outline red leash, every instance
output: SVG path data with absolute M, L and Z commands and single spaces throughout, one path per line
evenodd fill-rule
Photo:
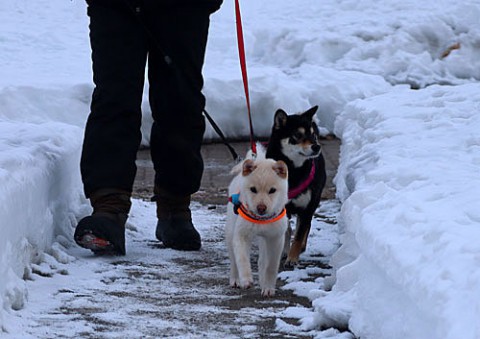
M 250 139 L 252 152 L 255 154 L 257 153 L 256 146 L 254 139 L 253 125 L 252 123 L 250 103 L 248 81 L 247 69 L 246 65 L 245 50 L 244 44 L 242 23 L 240 9 L 239 0 L 235 0 L 236 27 L 237 35 L 238 47 L 240 63 L 245 93 L 246 97 L 247 109 L 249 121 L 250 133 Z

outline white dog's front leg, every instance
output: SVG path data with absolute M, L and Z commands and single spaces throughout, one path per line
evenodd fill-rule
M 231 287 L 235 288 L 240 287 L 240 283 L 238 270 L 236 261 L 234 251 L 231 245 L 231 243 L 228 247 L 229 256 L 230 260 L 230 276 L 229 283 Z
M 252 239 L 251 235 L 246 232 L 243 232 L 235 232 L 234 237 L 232 243 L 233 245 L 234 255 L 238 272 L 240 287 L 245 289 L 253 286 L 253 279 L 250 262 L 250 254 Z
M 259 284 L 262 289 L 265 285 L 265 276 L 266 268 L 268 264 L 267 259 L 268 261 L 268 255 L 267 250 L 266 239 L 263 237 L 259 237 L 258 242 L 259 247 L 258 266 L 258 268 Z
M 259 268 L 259 274 L 262 278 L 259 280 L 264 283 L 261 286 L 262 292 L 262 296 L 274 296 L 279 267 L 284 243 L 284 233 L 280 236 L 263 241 L 264 250 L 261 249 L 261 253 L 265 255 L 264 261 L 262 259 L 262 264 Z
M 238 272 L 238 270 L 235 263 L 234 265 L 233 262 L 236 260 L 233 260 L 230 268 L 230 275 L 229 284 L 232 288 L 236 288 L 240 287 L 240 282 Z
M 233 245 L 233 240 L 236 220 L 236 216 L 232 212 L 233 207 L 229 204 L 228 206 L 227 221 L 225 231 L 225 238 L 229 256 L 230 262 L 230 274 L 229 283 L 231 287 L 235 288 L 240 287 L 240 284 L 238 270 L 235 258 L 235 255 Z

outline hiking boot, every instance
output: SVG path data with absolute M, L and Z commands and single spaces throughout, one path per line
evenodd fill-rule
M 156 238 L 163 243 L 165 247 L 178 250 L 191 251 L 198 251 L 201 247 L 201 239 L 200 235 L 195 228 L 192 222 L 190 207 L 190 196 L 177 196 L 155 187 L 154 192 L 155 194 L 151 201 L 156 201 L 157 205 L 157 215 L 158 221 L 156 229 Z
M 98 255 L 126 255 L 125 242 L 125 225 L 131 205 L 129 192 L 116 189 L 103 189 L 93 193 L 90 198 L 93 209 L 92 215 L 81 219 L 76 228 L 74 236 L 76 243 L 80 246 L 91 250 Z

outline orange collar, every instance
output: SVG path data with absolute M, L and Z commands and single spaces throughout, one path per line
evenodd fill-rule
M 238 209 L 238 213 L 241 217 L 250 222 L 258 224 L 266 224 L 275 222 L 279 220 L 285 216 L 286 214 L 286 210 L 284 207 L 283 209 L 279 214 L 271 218 L 269 218 L 263 219 L 262 217 L 255 215 L 250 214 L 244 206 L 242 203 Z

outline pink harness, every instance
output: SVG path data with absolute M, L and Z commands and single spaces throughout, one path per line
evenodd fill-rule
M 313 181 L 315 173 L 316 168 L 315 167 L 315 163 L 313 160 L 311 170 L 308 176 L 305 181 L 304 181 L 298 186 L 289 190 L 288 193 L 288 199 L 293 199 L 295 198 L 307 189 L 311 182 Z

